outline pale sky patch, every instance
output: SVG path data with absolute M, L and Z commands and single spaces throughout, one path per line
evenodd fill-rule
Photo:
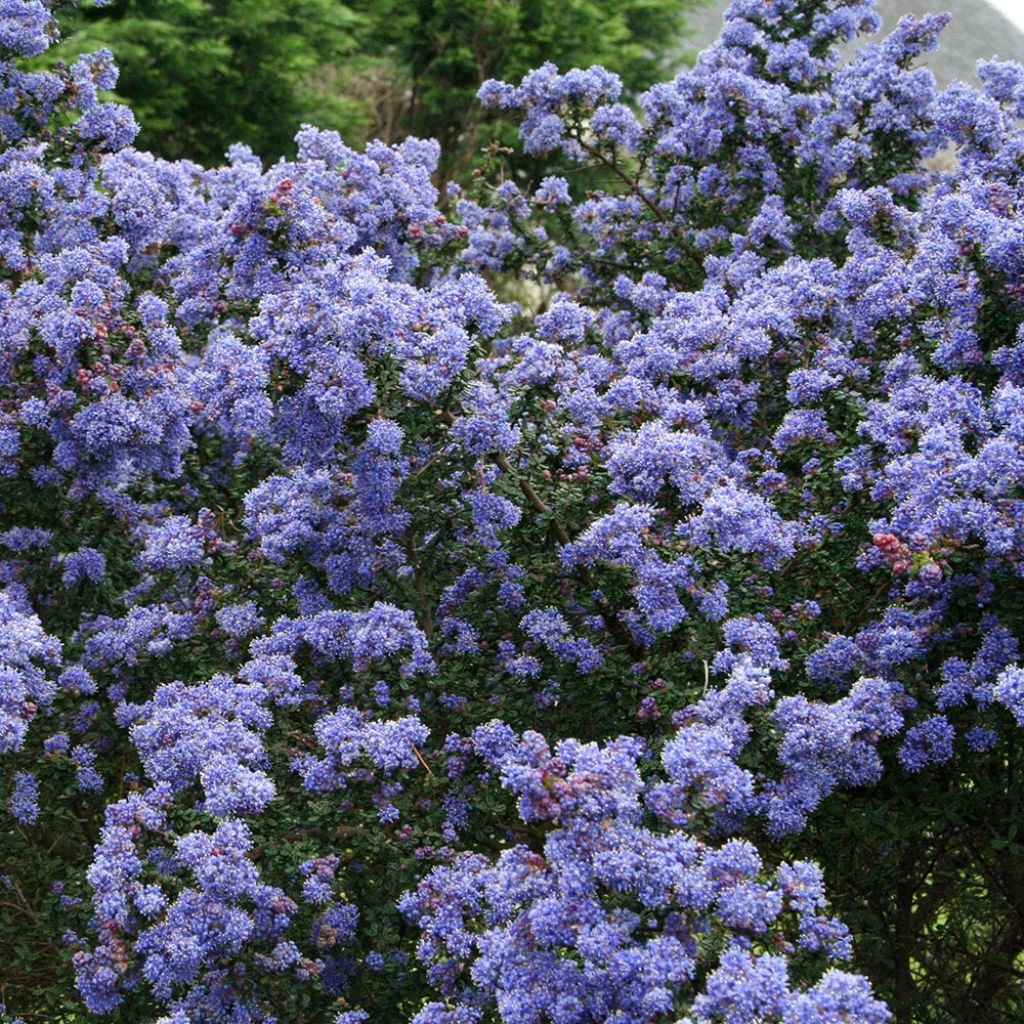
M 995 8 L 1018 28 L 1024 32 L 1024 0 L 989 0 L 990 5 Z M 1024 52 L 1012 54 L 1007 54 L 1005 59 L 1012 59 L 1024 62 Z

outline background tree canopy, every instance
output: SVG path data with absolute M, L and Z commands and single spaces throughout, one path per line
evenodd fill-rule
M 634 95 L 657 81 L 680 51 L 684 13 L 693 0 L 354 0 L 346 5 L 332 0 L 119 0 L 105 7 L 84 6 L 67 16 L 62 44 L 47 53 L 49 63 L 107 46 L 113 52 L 121 72 L 116 95 L 131 104 L 142 127 L 137 146 L 169 159 L 188 158 L 207 165 L 219 163 L 232 142 L 244 142 L 267 161 L 294 154 L 294 131 L 305 121 L 340 131 L 351 144 L 378 137 L 390 143 L 409 135 L 438 138 L 445 156 L 440 172 L 447 178 L 473 161 L 483 142 L 480 131 L 482 117 L 475 94 L 488 78 L 518 78 L 547 59 L 564 68 L 602 63 L 621 75 L 627 92 Z

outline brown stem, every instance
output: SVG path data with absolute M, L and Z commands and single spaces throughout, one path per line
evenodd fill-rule
M 11 890 L 17 897 L 17 901 L 11 900 L 0 900 L 0 906 L 5 906 L 22 914 L 34 922 L 38 920 L 37 915 L 33 909 L 30 902 L 25 896 L 23 891 L 17 883 L 12 883 Z
M 608 626 L 610 632 L 630 653 L 637 660 L 644 658 L 644 652 L 635 642 L 632 635 L 613 610 L 601 599 L 595 599 L 598 610 Z M 543 515 L 550 517 L 550 508 L 533 487 L 529 480 L 516 474 L 505 456 L 497 453 L 494 457 L 495 464 L 509 477 L 516 480 L 521 490 L 533 509 Z M 559 543 L 565 546 L 571 543 L 571 538 L 565 528 L 551 516 L 550 525 Z M 578 570 L 580 576 L 591 589 L 596 589 L 595 581 L 589 571 L 584 566 Z M 446 423 L 450 425 L 455 422 L 455 417 L 448 409 L 437 409 L 437 415 Z
M 603 599 L 595 598 L 597 608 L 612 634 L 630 653 L 637 660 L 641 660 L 644 653 L 636 644 L 627 627 L 623 624 L 614 611 Z M 549 507 L 525 478 L 519 477 L 518 481 L 520 488 L 534 509 L 543 515 L 550 515 Z M 551 525 L 557 539 L 564 546 L 571 544 L 571 537 L 560 523 L 552 518 Z M 581 578 L 592 590 L 597 589 L 595 579 L 586 567 L 580 567 L 578 571 Z M 502 471 L 511 476 L 515 476 L 505 456 L 497 455 L 494 460 Z
M 538 494 L 527 479 L 519 476 L 518 481 L 520 488 L 534 509 L 544 515 L 549 514 L 549 507 Z M 551 526 L 561 545 L 567 545 L 571 543 L 570 536 L 561 524 L 552 519 Z M 506 457 L 502 455 L 495 456 L 495 462 L 502 471 L 511 478 L 516 477 Z
M 654 214 L 659 221 L 666 222 L 667 217 L 658 205 L 642 191 L 638 180 L 634 180 L 597 149 L 578 139 L 580 145 L 584 152 L 600 161 L 606 167 L 619 177 L 630 189 Z
M 896 895 L 897 915 L 893 947 L 893 985 L 894 1007 L 900 1020 L 909 1020 L 916 1000 L 916 989 L 911 971 L 914 935 L 913 926 L 914 897 L 916 888 L 916 852 L 910 849 L 900 860 L 900 874 Z
M 416 756 L 427 772 L 433 778 L 434 773 L 418 748 L 414 744 L 412 748 Z
M 443 449 L 436 453 L 421 466 L 413 475 L 413 479 L 418 480 L 426 471 L 446 454 L 446 451 Z
M 428 596 L 426 590 L 421 565 L 413 536 L 409 534 L 406 539 L 406 551 L 410 564 L 413 569 L 413 579 L 419 607 L 419 613 L 417 617 L 420 626 L 427 638 L 428 642 L 432 642 L 434 638 L 434 624 Z

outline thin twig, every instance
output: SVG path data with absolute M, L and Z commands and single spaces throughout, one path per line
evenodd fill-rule
M 419 749 L 414 744 L 412 748 L 416 756 L 427 772 L 433 778 L 435 773 L 434 773 L 427 762 L 422 755 Z
M 598 160 L 629 186 L 630 190 L 652 211 L 659 221 L 664 222 L 668 219 L 660 207 L 641 190 L 639 181 L 631 178 L 597 149 L 578 139 L 577 140 L 584 152 Z
M 422 568 L 413 537 L 411 533 L 407 537 L 405 547 L 409 562 L 413 570 L 413 578 L 420 613 L 418 617 L 420 626 L 427 638 L 428 642 L 432 642 L 434 638 L 434 624 L 423 576 Z

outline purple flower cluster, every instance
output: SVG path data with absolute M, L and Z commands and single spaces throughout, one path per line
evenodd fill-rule
M 539 852 L 519 844 L 506 849 L 494 860 L 465 852 L 434 871 L 402 903 L 402 910 L 422 931 L 418 952 L 447 1003 L 431 1003 L 415 1019 L 422 1024 L 442 1020 L 460 1007 L 479 1012 L 481 992 L 508 1022 L 618 1020 L 640 1023 L 663 1019 L 681 994 L 693 991 L 698 973 L 711 967 L 704 937 L 715 933 L 727 945 L 704 990 L 693 1003 L 694 1020 L 712 1020 L 725 1007 L 734 1012 L 737 998 L 753 1001 L 747 1016 L 727 1019 L 756 1021 L 759 1006 L 786 1015 L 802 1000 L 816 1001 L 789 985 L 785 957 L 753 958 L 747 951 L 752 940 L 771 936 L 778 948 L 791 949 L 794 942 L 832 957 L 849 955 L 849 938 L 843 925 L 820 914 L 824 903 L 820 873 L 809 863 L 784 864 L 770 873 L 751 843 L 737 839 L 709 845 L 688 832 L 645 821 L 645 803 L 658 819 L 662 799 L 647 800 L 665 785 L 642 777 L 638 762 L 647 753 L 638 741 L 624 737 L 603 747 L 563 740 L 552 752 L 539 733 L 497 737 L 493 724 L 475 733 L 477 752 L 500 771 L 503 784 L 518 795 L 523 820 L 550 822 Z M 836 1000 L 871 1009 L 874 1016 L 855 1019 L 885 1021 L 889 1015 L 858 978 L 832 971 L 819 982 Z M 783 921 L 792 910 L 798 925 L 791 934 Z M 774 978 L 767 988 L 762 973 Z
M 14 586 L 0 592 L 0 705 L 0 753 L 19 750 L 24 744 L 30 724 L 40 709 L 51 703 L 57 691 L 57 683 L 48 676 L 47 668 L 61 664 L 61 643 L 46 633 L 38 616 L 33 613 L 25 595 Z
M 831 966 L 852 956 L 851 934 L 829 911 L 822 870 L 805 857 L 808 826 L 855 788 L 865 804 L 883 779 L 907 800 L 944 771 L 1001 779 L 1024 718 L 1024 592 L 1024 69 L 991 62 L 980 67 L 982 89 L 939 88 L 913 61 L 936 43 L 945 17 L 910 18 L 847 61 L 838 46 L 878 26 L 868 0 L 734 0 L 718 41 L 688 70 L 627 106 L 610 71 L 540 67 L 518 84 L 486 82 L 481 102 L 519 117 L 528 154 L 559 154 L 602 187 L 578 189 L 573 175 L 437 195 L 435 142 L 350 149 L 334 133 L 302 128 L 297 159 L 266 168 L 242 146 L 218 169 L 161 161 L 131 148 L 131 113 L 100 98 L 117 80 L 106 52 L 48 72 L 27 69 L 57 33 L 47 2 L 0 0 L 0 754 L 0 803 L 20 844 L 79 820 L 86 840 L 58 884 L 91 889 L 91 912 L 61 901 L 80 994 L 90 1012 L 137 1011 L 173 1024 L 266 1024 L 303 1015 L 348 1024 L 404 1013 L 418 1024 L 713 1024 L 881 1024 L 890 1016 L 865 979 Z M 527 284 L 518 305 L 498 300 L 510 277 Z
M 265 705 L 268 696 L 263 688 L 218 675 L 206 683 L 190 686 L 177 682 L 160 687 L 152 699 L 141 706 L 121 705 L 117 712 L 121 723 L 130 726 L 131 737 L 149 779 L 155 784 L 166 783 L 176 790 L 200 783 L 204 794 L 203 808 L 215 817 L 259 812 L 274 797 L 274 785 L 263 770 L 267 761 L 260 737 L 273 720 Z

